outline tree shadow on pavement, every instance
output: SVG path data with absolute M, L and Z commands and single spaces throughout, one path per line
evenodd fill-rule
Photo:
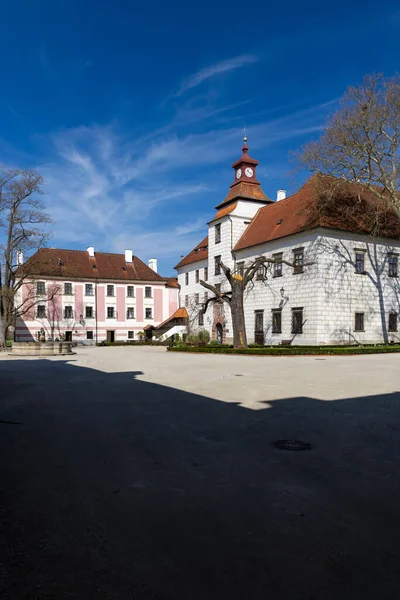
M 400 393 L 327 402 L 305 397 L 291 398 L 265 403 L 265 409 L 257 411 L 137 379 L 140 372 L 109 373 L 75 366 L 69 361 L 7 361 L 0 364 L 0 419 L 10 422 L 0 424 L 0 517 L 0 598 L 30 600 L 102 598 L 106 600 L 147 599 L 171 600 L 272 599 L 317 600 L 399 598 L 399 479 L 400 441 L 399 437 Z M 301 452 L 279 451 L 271 444 L 277 439 L 299 439 L 312 443 L 312 450 Z

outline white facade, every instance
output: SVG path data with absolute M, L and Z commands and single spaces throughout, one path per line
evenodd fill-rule
M 232 269 L 237 269 L 237 263 L 249 264 L 260 255 L 275 260 L 274 255 L 281 254 L 284 261 L 293 264 L 295 250 L 302 249 L 304 258 L 303 273 L 294 273 L 294 266 L 282 264 L 282 273 L 274 277 L 274 264 L 267 265 L 266 279 L 253 281 L 245 292 L 245 317 L 248 343 L 256 341 L 270 345 L 290 342 L 294 345 L 340 344 L 398 342 L 400 337 L 397 331 L 398 314 L 400 310 L 400 286 L 398 277 L 397 256 L 400 252 L 400 240 L 373 240 L 369 236 L 320 228 L 284 237 L 238 251 L 232 250 L 260 206 L 255 203 L 240 200 L 231 213 L 209 224 L 208 237 L 208 261 L 195 262 L 177 269 L 180 288 L 180 305 L 185 306 L 186 297 L 193 298 L 194 294 L 203 295 L 205 290 L 195 279 L 195 271 L 208 266 L 209 281 L 212 285 L 221 284 L 222 291 L 230 289 L 224 274 L 215 275 L 215 257 L 220 256 L 223 263 Z M 230 310 L 227 304 L 211 303 L 204 317 L 204 325 L 213 339 L 217 338 L 216 326 L 219 322 L 223 328 L 223 341 L 231 344 L 233 335 Z M 364 268 L 362 273 L 357 273 L 356 254 L 363 255 Z M 281 328 L 273 327 L 273 311 L 280 312 Z M 258 330 L 262 322 L 262 336 L 256 336 L 256 310 Z M 216 243 L 216 225 L 220 225 L 220 241 Z M 189 276 L 189 285 L 184 285 L 187 272 Z M 301 316 L 301 333 L 297 325 Z M 393 264 L 390 268 L 389 256 Z

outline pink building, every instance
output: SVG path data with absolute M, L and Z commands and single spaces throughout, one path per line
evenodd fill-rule
M 90 344 L 104 340 L 115 341 L 139 340 L 139 334 L 149 325 L 156 326 L 170 317 L 178 308 L 178 285 L 176 279 L 161 277 L 157 272 L 157 260 L 151 258 L 147 266 L 129 250 L 122 254 L 95 252 L 92 246 L 87 251 L 67 250 L 48 248 L 37 251 L 21 268 L 27 276 L 22 288 L 22 302 L 26 299 L 24 314 L 16 319 L 16 341 L 29 341 L 36 340 L 41 329 L 45 329 L 46 339 L 62 339 Z

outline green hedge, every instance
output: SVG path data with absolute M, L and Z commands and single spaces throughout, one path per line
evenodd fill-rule
M 174 352 L 188 352 L 207 353 L 230 354 L 261 355 L 347 355 L 368 354 L 389 353 L 400 352 L 400 345 L 394 345 L 360 346 L 335 347 L 329 346 L 326 347 L 322 346 L 318 347 L 314 346 L 302 347 L 303 346 L 287 347 L 267 347 L 238 349 L 232 348 L 214 346 L 200 347 L 190 347 L 186 346 L 176 347 L 168 347 L 167 350 Z

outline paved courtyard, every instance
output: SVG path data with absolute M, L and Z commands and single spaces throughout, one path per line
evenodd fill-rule
M 337 357 L 253 357 L 175 354 L 158 347 L 78 348 L 76 356 L 45 359 L 0 357 L 0 598 L 7 600 L 100 599 L 111 600 L 220 600 L 285 599 L 291 600 L 398 599 L 400 595 L 399 569 L 400 493 L 400 355 Z M 275 440 L 296 438 L 312 443 L 312 450 L 297 453 L 278 450 L 271 445 Z

